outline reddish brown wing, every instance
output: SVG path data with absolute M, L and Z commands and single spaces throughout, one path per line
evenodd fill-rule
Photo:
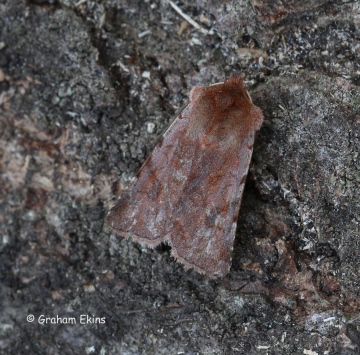
M 135 240 L 153 247 L 163 241 L 169 242 L 172 246 L 172 255 L 183 264 L 211 277 L 219 277 L 225 275 L 230 267 L 237 218 L 244 186 L 252 152 L 255 130 L 259 128 L 262 120 L 261 111 L 252 104 L 241 78 L 237 77 L 229 80 L 222 84 L 209 87 L 197 87 L 192 90 L 189 104 L 164 135 L 162 142 L 158 144 L 131 184 L 108 214 L 108 223 L 115 231 L 124 236 L 130 236 Z

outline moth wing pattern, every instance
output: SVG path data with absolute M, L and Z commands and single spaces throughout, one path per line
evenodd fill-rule
M 261 125 L 262 115 L 260 109 L 253 105 L 244 85 L 242 77 L 234 77 L 223 83 L 206 87 L 195 87 L 190 94 L 190 102 L 173 122 L 117 203 L 110 211 L 107 218 L 108 223 L 113 230 L 123 236 L 130 236 L 135 241 L 154 247 L 163 241 L 172 245 L 172 256 L 187 267 L 214 278 L 223 276 L 228 272 L 230 267 L 237 220 L 244 186 L 252 154 L 255 132 Z

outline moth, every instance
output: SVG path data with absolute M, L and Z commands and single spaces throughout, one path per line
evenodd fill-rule
M 179 262 L 211 278 L 223 277 L 231 268 L 233 245 L 241 201 L 253 149 L 255 133 L 260 128 L 263 118 L 262 111 L 253 104 L 242 77 L 236 76 L 221 83 L 205 86 L 196 86 L 191 90 L 190 99 L 172 123 L 116 204 L 107 215 L 107 223 L 118 234 L 153 248 L 163 241 L 171 245 L 171 255 Z

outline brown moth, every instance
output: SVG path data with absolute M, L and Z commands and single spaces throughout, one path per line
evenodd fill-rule
M 191 90 L 189 102 L 176 118 L 113 208 L 108 213 L 107 222 L 114 231 L 122 236 L 129 237 L 152 248 L 162 242 L 166 242 L 172 246 L 171 255 L 184 265 L 212 278 L 222 277 L 228 272 L 231 265 L 233 245 L 242 195 L 252 154 L 255 134 L 262 124 L 263 116 L 261 110 L 253 104 L 241 76 L 236 76 L 221 83 L 208 86 L 197 86 Z

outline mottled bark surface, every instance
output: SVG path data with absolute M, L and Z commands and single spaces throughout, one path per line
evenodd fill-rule
M 177 3 L 181 10 L 197 22 L 203 31 L 190 26 L 166 1 L 144 1 L 0 0 L 0 352 L 6 354 L 295 354 L 360 354 L 359 232 L 360 228 L 360 4 L 356 1 L 218 1 Z M 121 191 L 147 157 L 157 138 L 183 103 L 193 85 L 217 82 L 243 72 L 254 103 L 263 110 L 265 121 L 256 139 L 251 171 L 245 189 L 239 220 L 231 271 L 224 279 L 210 280 L 174 262 L 166 245 L 152 250 L 114 235 L 104 223 L 104 217 Z M 41 325 L 41 315 L 53 319 Z M 28 314 L 35 316 L 32 322 L 27 321 Z

